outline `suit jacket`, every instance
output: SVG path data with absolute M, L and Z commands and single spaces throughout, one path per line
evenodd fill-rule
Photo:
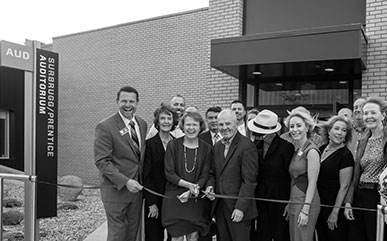
M 271 143 L 264 158 L 263 159 L 259 158 L 258 161 L 259 168 L 257 180 L 257 187 L 256 196 L 262 198 L 269 198 L 274 199 L 289 200 L 290 192 L 290 184 L 289 166 L 293 156 L 294 152 L 294 146 L 287 141 L 281 138 L 276 134 Z
M 141 147 L 141 152 L 140 156 L 136 154 L 134 145 L 127 128 L 119 113 L 117 113 L 101 121 L 97 126 L 95 132 L 94 151 L 95 163 L 100 172 L 101 190 L 101 195 L 102 201 L 111 202 L 124 203 L 131 199 L 132 193 L 127 189 L 125 185 L 129 179 L 134 179 L 141 182 L 141 176 L 144 156 L 145 154 L 145 139 L 147 127 L 146 122 L 139 117 L 135 116 L 137 122 L 139 126 L 140 134 L 139 140 Z
M 226 158 L 224 158 L 224 145 L 220 141 L 215 144 L 212 169 L 210 173 L 210 177 L 207 186 L 215 186 L 215 192 L 221 194 L 242 197 L 254 197 L 255 195 L 256 182 L 258 169 L 258 159 L 256 147 L 248 138 L 237 132 L 230 145 Z M 256 201 L 245 199 L 224 199 L 224 201 L 231 212 L 235 209 L 238 209 L 244 212 L 244 216 L 243 220 L 247 220 L 257 217 Z M 216 208 L 216 202 L 212 208 Z
M 213 145 L 212 141 L 211 132 L 208 130 L 204 132 L 199 135 L 198 137 L 203 140 L 207 143 L 211 145 L 211 146 Z
M 143 182 L 144 186 L 150 189 L 159 193 L 164 194 L 165 190 L 166 179 L 164 169 L 164 160 L 165 150 L 159 135 L 159 132 L 153 137 L 146 141 L 146 147 L 144 163 L 143 177 L 144 181 Z M 158 208 L 161 208 L 160 203 L 161 205 L 162 198 L 145 191 L 144 194 L 146 205 L 147 207 L 157 203 Z

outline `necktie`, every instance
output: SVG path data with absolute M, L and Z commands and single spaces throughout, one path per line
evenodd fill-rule
M 135 147 L 137 154 L 141 153 L 140 152 L 139 146 L 139 142 L 137 134 L 135 129 L 135 125 L 134 121 L 130 121 L 129 124 L 130 125 L 131 137 L 133 141 L 133 143 Z
M 225 147 L 224 154 L 224 158 L 228 157 L 227 156 L 228 151 L 230 146 L 230 140 L 223 138 L 222 141 L 222 145 L 223 143 Z
M 215 145 L 217 141 L 218 141 L 220 137 L 218 133 L 215 133 L 213 137 L 213 145 Z

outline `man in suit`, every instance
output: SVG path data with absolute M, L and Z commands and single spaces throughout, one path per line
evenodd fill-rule
M 207 122 L 208 130 L 200 134 L 199 137 L 201 139 L 208 143 L 208 144 L 213 145 L 221 139 L 221 135 L 220 135 L 218 126 L 217 117 L 219 113 L 220 113 L 222 109 L 218 106 L 214 106 L 207 109 L 206 114 L 206 118 Z
M 250 197 L 254 197 L 256 185 L 256 179 L 258 170 L 257 151 L 253 143 L 237 131 L 237 118 L 234 112 L 230 108 L 220 112 L 218 116 L 218 123 L 220 132 L 223 137 L 222 141 L 217 142 L 214 147 L 213 166 L 206 190 L 207 193 L 212 193 L 215 186 L 217 194 L 236 196 L 241 198 Z M 221 241 L 250 241 L 249 237 L 251 225 L 251 220 L 257 216 L 256 204 L 253 200 L 243 199 L 216 199 L 214 206 L 214 210 L 219 232 L 219 237 Z
M 247 136 L 246 129 L 245 119 L 246 113 L 244 104 L 239 100 L 235 100 L 231 103 L 231 107 L 230 105 L 231 110 L 235 112 L 237 119 L 237 128 L 238 130 L 242 135 Z
M 108 232 L 107 241 L 135 241 L 138 233 L 142 207 L 142 192 L 141 177 L 143 162 L 145 151 L 145 138 L 147 127 L 145 121 L 139 117 L 135 115 L 139 99 L 137 90 L 129 86 L 124 86 L 118 91 L 117 96 L 118 112 L 100 122 L 96 128 L 94 146 L 95 163 L 100 172 L 101 188 L 101 197 L 107 216 Z
M 294 145 L 279 137 L 277 132 L 281 129 L 281 125 L 278 121 L 278 116 L 273 112 L 269 110 L 262 110 L 256 117 L 248 122 L 247 126 L 255 138 L 254 142 L 256 146 L 258 154 L 258 160 L 259 170 L 257 180 L 257 186 L 255 194 L 257 198 L 274 199 L 286 201 L 289 200 L 290 192 L 290 184 L 289 165 L 294 153 Z M 264 241 L 290 241 L 289 230 L 289 224 L 285 219 L 283 215 L 286 205 L 278 203 L 266 202 L 257 201 L 258 214 L 257 223 L 257 229 L 255 235 L 255 240 Z

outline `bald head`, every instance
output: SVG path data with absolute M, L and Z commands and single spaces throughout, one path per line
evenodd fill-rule
M 340 109 L 337 115 L 340 116 L 341 116 L 348 120 L 351 120 L 352 116 L 352 110 L 351 110 L 348 108 L 343 108 L 341 109 Z
M 218 124 L 220 133 L 225 139 L 229 139 L 233 137 L 237 131 L 237 118 L 235 112 L 230 109 L 225 109 L 220 112 L 218 116 Z

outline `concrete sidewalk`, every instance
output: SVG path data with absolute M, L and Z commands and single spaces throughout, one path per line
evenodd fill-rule
M 86 241 L 106 241 L 107 235 L 107 222 L 105 222 L 99 227 L 85 239 L 83 240 Z

